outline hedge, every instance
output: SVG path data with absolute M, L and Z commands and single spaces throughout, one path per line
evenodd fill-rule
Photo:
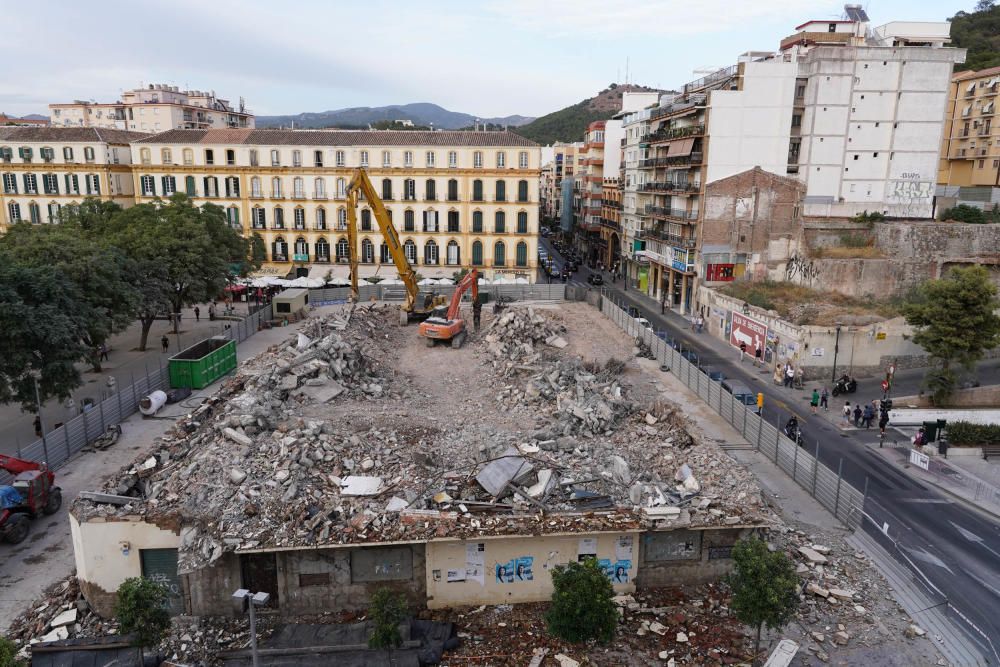
M 1000 424 L 976 424 L 963 421 L 948 422 L 947 429 L 947 438 L 950 445 L 957 446 L 980 446 L 1000 443 Z

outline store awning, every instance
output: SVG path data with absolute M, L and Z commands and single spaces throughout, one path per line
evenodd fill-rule
M 689 156 L 692 151 L 695 139 L 693 138 L 684 138 L 667 144 L 668 150 L 666 157 Z
M 291 265 L 282 263 L 272 263 L 264 262 L 259 269 L 249 274 L 248 278 L 256 278 L 271 277 L 284 278 L 290 274 L 294 273 L 294 269 Z

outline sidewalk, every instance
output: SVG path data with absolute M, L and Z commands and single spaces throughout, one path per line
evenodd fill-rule
M 102 362 L 102 372 L 93 372 L 90 363 L 78 363 L 77 367 L 81 373 L 83 384 L 71 393 L 75 406 L 70 410 L 62 401 L 51 399 L 43 404 L 41 413 L 46 433 L 62 422 L 78 414 L 84 399 L 99 401 L 109 393 L 107 382 L 109 377 L 114 377 L 116 387 L 130 386 L 135 378 L 142 377 L 182 349 L 208 337 L 221 334 L 227 324 L 235 326 L 235 322 L 223 320 L 209 321 L 207 305 L 202 305 L 200 321 L 196 321 L 193 309 L 183 309 L 179 336 L 173 333 L 172 325 L 166 320 L 157 320 L 151 327 L 145 353 L 138 350 L 142 328 L 137 321 L 127 329 L 111 338 L 109 360 Z M 37 440 L 32 423 L 34 418 L 33 413 L 22 411 L 19 404 L 0 405 L 0 453 L 16 455 L 18 448 Z M 235 314 L 241 318 L 247 316 L 247 304 L 237 302 Z M 169 340 L 169 352 L 162 353 L 161 338 L 165 334 Z

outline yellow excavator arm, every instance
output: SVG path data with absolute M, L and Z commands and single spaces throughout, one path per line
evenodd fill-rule
M 406 300 L 403 309 L 406 313 L 413 313 L 417 304 L 419 291 L 415 272 L 407 260 L 397 232 L 384 205 L 363 168 L 357 168 L 346 188 L 348 236 L 352 298 L 356 303 L 359 297 L 357 243 L 358 234 L 357 223 L 357 208 L 361 195 L 367 200 L 401 279 L 406 288 Z

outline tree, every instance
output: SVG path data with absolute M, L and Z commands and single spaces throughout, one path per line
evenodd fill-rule
M 943 221 L 952 221 L 976 224 L 983 224 L 987 222 L 987 217 L 983 210 L 977 207 L 964 204 L 960 204 L 954 207 L 946 209 L 940 213 L 940 219 Z
M 24 667 L 25 663 L 23 661 L 16 659 L 18 650 L 16 645 L 12 641 L 0 636 L 0 667 Z
M 993 9 L 995 4 L 994 0 L 978 0 L 973 11 L 978 12 L 987 12 Z
M 405 597 L 401 593 L 397 593 L 387 588 L 383 587 L 378 589 L 372 597 L 369 615 L 374 625 L 373 631 L 368 643 L 369 647 L 375 649 L 382 648 L 386 649 L 395 648 L 401 645 L 403 640 L 399 633 L 399 625 L 406 619 L 407 609 Z
M 945 278 L 927 281 L 920 286 L 901 308 L 908 324 L 915 328 L 913 341 L 927 351 L 939 365 L 925 379 L 937 405 L 945 401 L 955 389 L 954 363 L 969 370 L 989 350 L 1000 344 L 1000 319 L 995 312 L 998 307 L 997 289 L 982 266 L 971 266 L 964 268 L 954 267 Z
M 145 350 L 149 332 L 156 318 L 165 313 L 177 313 L 185 306 L 216 298 L 222 294 L 230 276 L 235 273 L 244 274 L 255 262 L 250 256 L 250 241 L 228 225 L 222 208 L 212 205 L 196 208 L 184 194 L 176 194 L 167 202 L 142 204 L 126 209 L 95 226 L 95 233 L 105 234 L 111 243 L 132 260 L 132 282 L 140 289 L 139 319 L 141 323 L 140 350 Z
M 0 245 L 7 249 L 12 260 L 24 266 L 36 267 L 53 266 L 78 287 L 82 306 L 89 309 L 81 342 L 87 349 L 87 355 L 95 371 L 101 371 L 100 356 L 96 351 L 112 335 L 126 329 L 134 319 L 138 309 L 139 292 L 129 279 L 129 261 L 119 250 L 103 245 L 86 235 L 81 224 L 70 217 L 58 225 L 32 225 L 25 223 L 14 225 L 0 241 Z
M 739 541 L 732 549 L 735 571 L 727 578 L 733 594 L 730 607 L 738 620 L 756 629 L 753 659 L 753 664 L 757 666 L 762 628 L 766 625 L 771 631 L 781 628 L 792 618 L 798 603 L 799 583 L 790 559 L 781 551 L 771 552 L 763 540 L 756 538 Z
M 125 580 L 119 587 L 114 612 L 124 634 L 135 634 L 134 644 L 141 650 L 158 645 L 166 635 L 171 625 L 170 615 L 167 608 L 168 590 L 164 585 L 143 577 L 133 577 Z
M 577 643 L 593 639 L 606 644 L 613 638 L 618 620 L 618 614 L 613 601 L 614 592 L 608 576 L 594 558 L 586 558 L 583 563 L 573 562 L 555 567 L 552 572 L 553 590 L 551 607 L 544 617 L 550 634 L 570 642 Z
M 88 351 L 82 342 L 88 334 L 89 321 L 93 313 L 77 286 L 53 266 L 25 266 L 14 261 L 4 249 L 0 248 L 0 337 L 0 403 L 19 402 L 25 410 L 37 411 L 35 386 L 43 402 L 49 397 L 68 398 L 72 390 L 82 384 L 80 373 L 75 365 Z
M 250 261 L 253 269 L 258 269 L 267 259 L 267 252 L 266 243 L 259 233 L 255 232 L 251 235 L 250 244 Z

